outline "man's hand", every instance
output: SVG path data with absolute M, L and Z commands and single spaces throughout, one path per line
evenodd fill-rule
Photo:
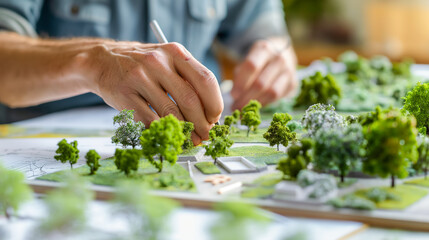
M 136 120 L 141 120 L 148 127 L 152 121 L 169 114 L 175 115 L 178 119 L 193 122 L 195 127 L 195 132 L 192 137 L 194 144 L 199 144 L 203 140 L 208 139 L 208 133 L 214 123 L 218 121 L 223 110 L 223 102 L 217 80 L 213 73 L 196 60 L 182 45 L 176 43 L 158 44 L 123 43 L 113 43 L 95 47 L 89 56 L 93 55 L 96 60 L 92 66 L 98 72 L 94 92 L 103 98 L 107 104 L 117 109 L 135 109 Z M 167 92 L 171 95 L 175 102 L 168 97 Z M 157 112 L 151 110 L 149 105 Z
M 101 96 L 107 104 L 119 110 L 126 108 L 135 110 L 135 120 L 140 120 L 148 127 L 152 121 L 169 114 L 175 115 L 178 119 L 193 122 L 196 130 L 192 135 L 194 144 L 199 144 L 203 140 L 208 139 L 209 129 L 218 121 L 223 110 L 223 101 L 217 81 L 213 73 L 196 60 L 182 45 L 176 43 L 160 44 L 144 44 L 136 42 L 117 42 L 110 40 L 81 38 L 60 40 L 42 39 L 34 39 L 3 31 L 0 35 L 0 72 L 2 73 L 0 93 L 0 102 L 12 107 L 26 107 L 91 92 Z M 175 102 L 168 97 L 167 92 L 171 95 Z
M 249 53 L 243 62 L 235 69 L 234 84 L 231 94 L 234 99 L 232 109 L 240 109 L 252 99 L 258 100 L 263 105 L 273 102 L 291 93 L 297 87 L 297 81 L 295 77 L 296 63 L 296 58 L 293 50 L 291 46 L 287 47 L 287 39 L 279 39 L 262 40 L 255 43 L 252 47 Z

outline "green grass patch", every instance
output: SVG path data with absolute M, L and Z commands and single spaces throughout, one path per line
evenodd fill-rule
M 246 198 L 258 198 L 262 199 L 267 198 L 272 196 L 275 190 L 274 187 L 251 187 L 249 188 L 245 188 L 241 193 L 241 197 Z
M 394 188 L 388 187 L 378 187 L 382 190 L 395 196 L 398 199 L 390 199 L 378 202 L 374 202 L 377 208 L 382 209 L 404 209 L 411 205 L 425 196 L 428 192 L 428 190 L 418 187 L 410 185 L 405 184 L 399 185 Z M 372 200 L 368 198 L 368 192 L 374 189 L 372 188 L 369 189 L 357 190 L 354 194 L 359 197 L 365 198 L 366 200 Z
M 104 160 L 100 161 L 101 166 L 95 175 L 89 175 L 89 167 L 85 165 L 81 167 L 70 170 L 65 170 L 56 172 L 42 176 L 36 179 L 43 180 L 54 181 L 61 182 L 70 171 L 73 171 L 94 184 L 100 185 L 113 186 L 117 181 L 125 179 L 130 179 L 146 183 L 151 189 L 156 189 L 176 191 L 187 191 L 196 192 L 197 190 L 193 181 L 190 177 L 188 171 L 178 164 L 171 165 L 168 163 L 164 163 L 163 170 L 161 173 L 145 159 L 140 160 L 138 171 L 131 173 L 128 178 L 123 172 L 120 172 L 114 164 L 113 158 L 109 158 Z
M 280 159 L 286 157 L 286 153 L 279 151 L 277 151 L 276 148 L 264 146 L 245 146 L 241 147 L 237 147 L 229 149 L 229 156 L 243 156 L 257 165 L 264 165 L 262 164 L 270 165 L 274 165 L 278 163 Z
M 405 180 L 405 184 L 416 185 L 418 186 L 429 187 L 429 178 L 425 179 L 426 178 L 420 178 L 418 179 L 414 179 L 406 181 Z
M 283 173 L 279 172 L 273 172 L 275 173 L 270 173 L 259 177 L 252 182 L 253 183 L 248 184 L 247 183 L 248 187 L 245 187 L 241 193 L 241 196 L 245 198 L 263 198 L 261 199 L 267 198 L 272 196 L 275 190 L 275 185 L 281 181 L 283 180 Z
M 195 164 L 195 167 L 200 170 L 203 174 L 219 174 L 221 173 L 219 168 L 212 162 L 199 162 Z
M 275 186 L 275 185 L 283 180 L 283 173 L 276 171 L 277 172 L 267 174 L 259 177 L 252 182 L 251 184 L 255 186 L 266 187 L 270 187 Z
M 203 148 L 201 147 L 194 147 L 190 149 L 187 149 L 183 150 L 183 152 L 179 155 L 182 156 L 194 156 Z
M 237 143 L 267 143 L 267 140 L 263 138 L 263 132 L 264 134 L 267 130 L 267 128 L 261 128 L 263 129 L 259 129 L 255 132 L 250 130 L 249 137 L 247 137 L 247 130 L 242 130 L 238 129 L 232 133 L 230 135 L 230 139 Z

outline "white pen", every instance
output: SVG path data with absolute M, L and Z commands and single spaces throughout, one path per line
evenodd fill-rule
M 159 43 L 168 43 L 168 41 L 165 36 L 158 23 L 156 20 L 152 20 L 149 24 L 156 38 Z M 219 121 L 215 123 L 216 125 L 220 125 Z

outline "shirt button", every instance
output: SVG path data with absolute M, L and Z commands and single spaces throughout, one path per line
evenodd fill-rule
M 71 9 L 70 10 L 71 14 L 73 15 L 77 15 L 79 13 L 79 9 L 80 10 L 78 5 L 72 5 Z
M 212 7 L 208 7 L 207 10 L 207 14 L 210 18 L 214 18 L 216 15 L 216 10 L 211 6 Z

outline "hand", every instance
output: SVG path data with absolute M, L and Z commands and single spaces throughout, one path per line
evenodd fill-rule
M 107 104 L 119 110 L 126 108 L 135 110 L 135 120 L 141 120 L 147 128 L 152 121 L 169 114 L 175 115 L 178 119 L 193 122 L 196 130 L 192 135 L 193 142 L 197 145 L 208 138 L 209 129 L 218 121 L 223 110 L 223 102 L 218 83 L 214 74 L 197 61 L 182 45 L 176 43 L 158 44 L 150 44 L 115 42 L 108 42 L 92 49 L 89 56 L 95 56 L 90 68 L 96 69 L 96 73 L 93 92 L 102 97 Z M 177 105 L 168 97 L 167 92 L 171 95 Z M 149 105 L 153 107 L 156 113 L 151 110 Z
M 247 104 L 250 100 L 255 99 L 259 101 L 263 105 L 273 102 L 291 93 L 297 87 L 297 81 L 295 76 L 296 64 L 296 58 L 292 46 L 285 49 L 288 39 L 280 39 L 263 40 L 256 42 L 252 47 L 249 53 L 243 62 L 235 69 L 234 84 L 231 93 L 234 100 L 232 107 L 234 109 L 240 109 Z

